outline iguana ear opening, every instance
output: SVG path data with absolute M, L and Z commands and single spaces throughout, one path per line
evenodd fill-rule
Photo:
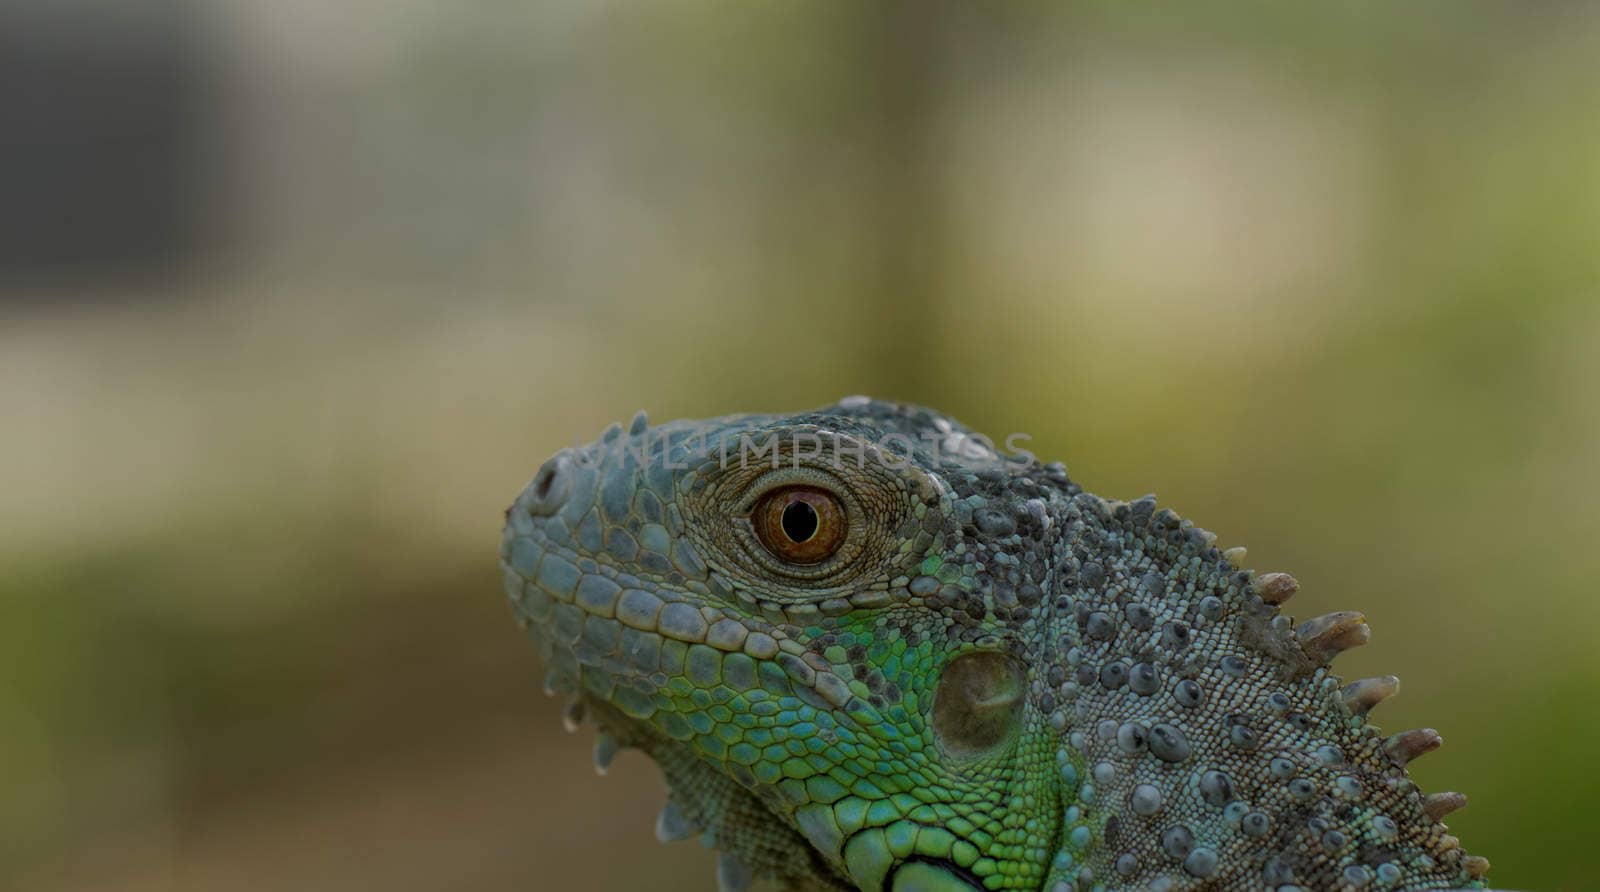
M 987 755 L 1010 743 L 1020 728 L 1026 689 L 1026 673 L 1020 662 L 1008 654 L 984 651 L 965 654 L 952 661 L 941 673 L 932 708 L 932 726 L 938 745 L 948 755 L 960 761 Z

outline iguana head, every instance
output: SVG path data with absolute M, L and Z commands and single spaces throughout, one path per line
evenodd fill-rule
M 602 770 L 619 747 L 639 747 L 661 764 L 670 792 L 657 832 L 666 839 L 701 833 L 724 852 L 718 876 L 727 890 L 765 874 L 792 889 L 936 890 L 1007 889 L 1407 889 L 1475 887 L 1488 862 L 1465 855 L 1437 818 L 1463 802 L 1459 794 L 1420 795 L 1403 766 L 1440 742 L 1431 729 L 1384 738 L 1363 717 L 1397 685 L 1391 677 L 1342 685 L 1325 666 L 1337 652 L 1367 640 L 1360 614 L 1338 613 L 1294 626 L 1277 608 L 1297 587 L 1290 576 L 1241 570 L 1242 549 L 1220 552 L 1209 535 L 1146 498 L 1118 503 L 1083 492 L 1060 466 L 1005 450 L 947 418 L 922 408 L 852 397 L 824 410 L 792 416 L 745 416 L 608 430 L 598 442 L 551 457 L 509 510 L 501 554 L 508 595 L 551 668 L 547 687 L 575 694 L 569 720 L 593 714 L 602 731 L 595 758 Z

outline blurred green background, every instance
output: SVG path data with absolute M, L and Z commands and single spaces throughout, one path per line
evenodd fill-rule
M 1473 803 L 1449 823 L 1509 889 L 1592 889 L 1600 751 L 1597 524 L 1600 510 L 1600 9 L 1582 3 L 1211 4 L 1203 15 L 1136 4 L 535 3 L 524 0 L 67 3 L 21 0 L 0 13 L 0 491 L 0 887 L 54 890 L 713 888 L 711 852 L 652 840 L 660 777 L 637 753 L 593 778 L 588 733 L 566 736 L 500 591 L 495 552 L 502 510 L 547 454 L 645 406 L 655 418 L 808 408 L 857 391 L 929 403 L 997 436 L 1019 430 L 1096 492 L 1129 499 L 1147 492 L 1303 583 L 1293 613 L 1366 610 L 1376 638 L 1339 663 L 1346 676 L 1398 673 L 1406 689 L 1376 714 L 1384 728 L 1438 727 L 1448 744 L 1414 768 L 1425 790 L 1465 790 Z

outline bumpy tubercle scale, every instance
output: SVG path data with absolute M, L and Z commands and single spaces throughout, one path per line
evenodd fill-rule
M 1217 550 L 1214 537 L 1147 497 L 1124 503 L 1082 492 L 1060 464 L 1000 454 L 966 428 L 928 409 L 855 397 L 801 416 L 744 416 L 650 427 L 643 415 L 547 462 L 508 512 L 501 553 L 507 593 L 550 669 L 546 690 L 570 694 L 569 728 L 591 717 L 601 728 L 595 763 L 602 772 L 621 748 L 640 748 L 661 766 L 670 794 L 656 829 L 663 841 L 698 836 L 723 851 L 717 882 L 726 891 L 769 876 L 785 889 L 1277 890 L 1481 888 L 1488 862 L 1465 854 L 1439 819 L 1466 802 L 1458 793 L 1421 796 L 1403 766 L 1440 742 L 1430 728 L 1385 737 L 1364 716 L 1398 687 L 1392 676 L 1341 684 L 1326 663 L 1369 636 L 1360 613 L 1335 613 L 1295 625 L 1279 609 L 1299 588 L 1291 575 L 1243 570 L 1244 549 Z M 837 556 L 812 567 L 787 567 L 762 550 L 745 517 L 760 493 L 799 483 L 838 492 L 849 528 Z

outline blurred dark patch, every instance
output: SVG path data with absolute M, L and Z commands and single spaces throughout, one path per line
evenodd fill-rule
M 193 12 L 175 4 L 141 4 L 137 15 L 79 8 L 70 10 L 28 3 L 0 8 L 0 223 L 0 285 L 54 286 L 49 294 L 65 295 L 57 288 L 132 280 L 161 284 L 191 271 L 207 246 L 219 203 L 213 169 L 207 104 L 211 77 Z M 38 300 L 18 288 L 0 289 L 0 301 Z

